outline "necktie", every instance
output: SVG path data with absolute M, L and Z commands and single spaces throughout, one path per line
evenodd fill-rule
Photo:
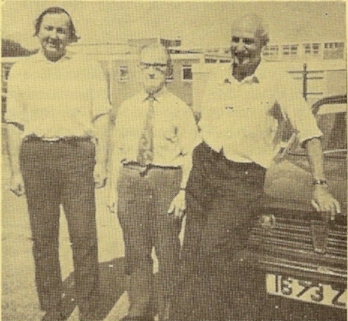
M 154 102 L 155 98 L 153 96 L 149 96 L 146 100 L 148 101 L 148 108 L 147 112 L 143 131 L 141 137 L 140 137 L 138 154 L 137 161 L 142 165 L 146 165 L 151 163 L 153 159 L 153 129 L 154 107 Z

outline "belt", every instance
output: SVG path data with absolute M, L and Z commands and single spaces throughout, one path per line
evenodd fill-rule
M 91 137 L 89 136 L 82 137 L 74 136 L 56 137 L 48 138 L 50 137 L 44 138 L 46 137 L 41 137 L 34 135 L 29 135 L 24 138 L 24 141 L 29 142 L 42 142 L 57 143 L 62 142 L 71 143 L 84 142 L 91 141 Z
M 264 168 L 260 165 L 254 162 L 236 162 L 229 159 L 225 156 L 223 149 L 222 149 L 218 152 L 213 149 L 207 144 L 203 141 L 204 146 L 209 152 L 210 156 L 217 162 L 223 163 L 229 168 L 235 170 L 240 170 L 245 171 L 257 169 L 262 169 Z
M 150 164 L 143 165 L 139 163 L 134 161 L 132 161 L 128 162 L 122 163 L 123 167 L 135 170 L 138 170 L 141 177 L 142 177 L 146 176 L 149 171 L 149 170 L 154 169 L 173 170 L 177 170 L 181 168 L 180 167 L 170 166 L 165 166 Z

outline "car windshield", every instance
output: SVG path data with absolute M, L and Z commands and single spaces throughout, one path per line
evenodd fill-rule
M 323 105 L 319 110 L 316 117 L 318 125 L 323 134 L 321 139 L 324 153 L 325 157 L 336 157 L 340 158 L 346 157 L 347 147 L 347 113 L 342 111 L 338 112 L 321 112 L 322 108 L 324 109 L 325 105 Z M 289 149 L 289 155 L 305 155 L 305 151 L 298 143 L 294 143 Z M 332 107 L 335 105 L 331 105 Z

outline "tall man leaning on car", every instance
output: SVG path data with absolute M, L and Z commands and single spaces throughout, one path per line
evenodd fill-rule
M 186 190 L 186 227 L 182 253 L 182 274 L 171 316 L 171 320 L 257 320 L 260 308 L 257 293 L 258 283 L 252 268 L 250 257 L 246 256 L 246 241 L 260 205 L 266 171 L 279 149 L 281 138 L 279 122 L 287 117 L 296 131 L 298 139 L 307 152 L 313 178 L 313 206 L 322 213 L 325 220 L 334 219 L 336 213 L 340 212 L 340 205 L 329 193 L 323 169 L 323 159 L 320 138 L 322 134 L 308 106 L 301 96 L 297 94 L 297 88 L 288 77 L 261 62 L 261 51 L 268 41 L 268 34 L 261 19 L 255 15 L 250 14 L 236 19 L 232 26 L 231 50 L 232 58 L 232 66 L 217 71 L 211 75 L 204 93 L 199 125 L 203 142 L 195 148 L 193 155 L 193 164 Z

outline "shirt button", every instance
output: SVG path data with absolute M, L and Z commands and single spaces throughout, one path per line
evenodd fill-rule
M 245 174 L 248 175 L 248 171 L 245 171 Z

